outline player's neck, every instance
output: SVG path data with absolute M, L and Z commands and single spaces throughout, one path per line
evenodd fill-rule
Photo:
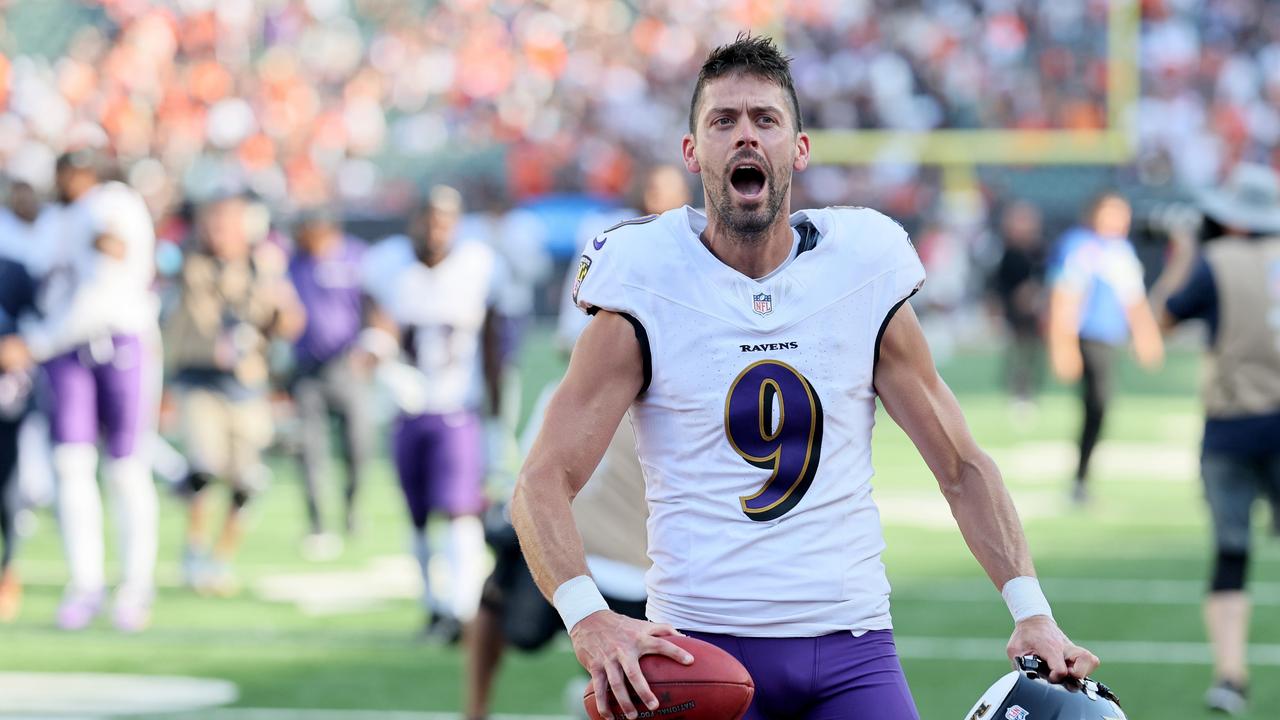
M 444 250 L 435 250 L 419 253 L 418 258 L 420 262 L 429 268 L 434 268 L 444 261 L 448 254 L 448 249 Z
M 779 212 L 771 225 L 761 232 L 748 235 L 736 233 L 726 226 L 712 213 L 708 213 L 707 225 L 699 238 L 710 252 L 722 262 L 749 278 L 761 278 L 771 273 L 785 262 L 793 249 L 794 237 L 787 213 Z

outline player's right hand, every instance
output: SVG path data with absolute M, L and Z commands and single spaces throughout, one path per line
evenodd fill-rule
M 672 626 L 637 620 L 603 609 L 576 623 L 570 634 L 576 657 L 591 676 L 599 715 L 610 718 L 609 696 L 613 695 L 628 719 L 639 716 L 627 687 L 629 683 L 642 703 L 652 711 L 660 704 L 640 670 L 639 659 L 642 655 L 655 654 L 662 655 L 686 665 L 693 663 L 692 655 L 662 637 L 679 634 Z

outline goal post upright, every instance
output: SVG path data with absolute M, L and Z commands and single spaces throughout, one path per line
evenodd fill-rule
M 865 165 L 900 162 L 941 167 L 948 188 L 971 186 L 976 165 L 1116 165 L 1130 161 L 1134 153 L 1133 119 L 1139 94 L 1139 43 L 1141 24 L 1140 0 L 1110 0 L 1108 8 L 1106 127 L 1095 130 L 1014 130 L 998 129 L 913 131 L 839 129 L 812 129 L 812 161 L 821 164 Z

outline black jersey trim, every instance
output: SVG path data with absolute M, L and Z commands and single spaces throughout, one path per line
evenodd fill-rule
M 617 311 L 611 311 L 625 319 L 632 325 L 636 338 L 640 345 L 642 357 L 642 368 L 643 382 L 637 396 L 644 395 L 649 388 L 652 380 L 652 357 L 649 337 L 642 323 L 635 317 L 625 312 Z M 593 317 L 601 308 L 592 305 L 586 312 Z
M 810 221 L 805 221 L 796 225 L 795 228 L 800 236 L 800 240 L 797 251 L 797 256 L 806 252 L 815 249 L 820 238 L 820 233 L 814 225 Z
M 878 331 L 875 341 L 874 347 L 873 376 L 875 366 L 878 365 L 880 355 L 882 340 L 889 323 L 899 309 L 913 296 L 919 291 L 918 287 L 911 291 L 911 293 L 895 304 L 887 313 Z

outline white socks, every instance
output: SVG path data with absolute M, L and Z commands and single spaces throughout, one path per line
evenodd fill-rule
M 72 593 L 99 593 L 104 588 L 103 510 L 96 479 L 97 448 L 89 444 L 63 444 L 55 447 L 53 452 L 54 464 L 57 477 L 57 509 L 69 574 L 68 591 Z
M 481 520 L 475 516 L 465 516 L 449 520 L 443 551 L 448 573 L 448 598 L 440 598 L 430 580 L 430 568 L 431 554 L 426 531 L 413 530 L 413 551 L 421 571 L 424 585 L 423 608 L 432 612 L 447 612 L 464 623 L 474 618 L 477 611 L 486 573 L 484 532 Z
M 63 444 L 54 448 L 54 463 L 58 478 L 57 508 L 69 573 L 68 591 L 72 593 L 100 593 L 105 587 L 103 509 L 96 476 L 98 453 L 94 446 L 86 444 Z M 154 592 L 154 576 L 158 539 L 158 500 L 149 465 L 141 456 L 108 460 L 105 466 L 108 486 L 112 497 L 113 517 L 119 536 L 123 580 L 119 591 L 120 599 L 135 603 L 149 604 Z
M 150 604 L 154 590 L 154 571 L 157 555 L 158 533 L 158 501 L 155 485 L 152 479 L 150 464 L 140 457 L 134 456 L 107 461 L 106 468 L 107 479 L 112 497 L 113 517 L 120 540 L 120 553 L 123 575 L 119 593 L 120 600 L 138 604 Z
M 485 577 L 484 551 L 485 547 L 483 524 L 478 516 L 464 516 L 451 519 L 445 549 L 445 555 L 450 568 L 451 611 L 456 618 L 464 623 L 473 619 L 477 611 Z
M 423 584 L 422 607 L 433 614 L 443 609 L 439 598 L 435 595 L 430 578 L 430 565 L 431 553 L 427 536 L 426 528 L 420 530 L 415 527 L 412 531 L 412 547 L 415 558 L 419 565 Z

